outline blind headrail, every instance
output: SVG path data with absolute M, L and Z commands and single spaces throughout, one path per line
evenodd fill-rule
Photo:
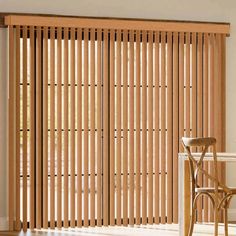
M 58 27 L 71 27 L 88 28 L 105 29 L 128 30 L 143 30 L 173 32 L 192 32 L 213 33 L 217 33 L 229 35 L 230 33 L 230 24 L 228 23 L 201 22 L 173 21 L 150 20 L 138 19 L 100 18 L 73 17 L 60 16 L 24 15 L 6 15 L 4 18 L 4 25 L 20 25 L 35 26 Z

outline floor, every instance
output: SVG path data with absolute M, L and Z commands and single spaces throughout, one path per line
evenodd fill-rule
M 10 235 L 15 236 L 24 236 L 22 235 L 29 236 L 71 236 L 75 235 L 82 236 L 158 236 L 156 235 L 165 236 L 175 236 L 179 235 L 178 229 L 178 225 L 174 224 L 172 225 L 155 225 L 128 227 L 102 227 L 88 228 L 84 228 L 65 230 L 42 230 L 28 231 L 27 233 L 19 232 L 21 233 L 11 232 L 0 232 L 0 236 L 6 236 Z M 193 236 L 204 236 L 213 235 L 213 225 L 206 224 L 202 225 L 198 224 L 195 227 Z M 236 224 L 229 225 L 229 236 L 236 235 Z M 223 226 L 219 226 L 219 235 L 224 235 Z

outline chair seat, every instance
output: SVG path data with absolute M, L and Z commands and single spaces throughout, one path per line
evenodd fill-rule
M 198 193 L 203 192 L 214 193 L 215 189 L 214 187 L 198 187 L 200 188 L 195 188 L 195 192 Z M 236 194 L 236 187 L 228 187 L 232 193 Z M 221 188 L 219 186 L 218 191 L 219 192 L 226 192 Z

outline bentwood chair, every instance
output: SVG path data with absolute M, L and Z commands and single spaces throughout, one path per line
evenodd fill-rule
M 215 231 L 214 235 L 217 236 L 218 234 L 218 226 L 219 218 L 218 218 L 220 210 L 224 210 L 225 235 L 228 236 L 228 223 L 227 210 L 229 206 L 232 197 L 236 192 L 236 188 L 230 188 L 225 185 L 221 183 L 218 177 L 217 165 L 216 144 L 216 139 L 212 137 L 202 138 L 189 138 L 183 137 L 182 141 L 184 148 L 187 153 L 189 161 L 190 168 L 191 188 L 191 216 L 190 225 L 189 229 L 188 236 L 192 236 L 195 220 L 196 211 L 197 205 L 197 201 L 201 196 L 205 196 L 209 197 L 213 207 L 214 213 L 214 219 Z M 212 146 L 213 158 L 214 174 L 210 173 L 203 168 L 203 163 L 205 155 L 207 151 Z M 199 187 L 197 179 L 199 174 L 201 174 L 210 180 L 214 182 L 214 187 L 200 186 Z M 201 147 L 202 149 L 200 158 L 195 158 L 192 153 L 191 150 L 192 147 Z

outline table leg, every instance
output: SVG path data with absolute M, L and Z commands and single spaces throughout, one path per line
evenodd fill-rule
M 184 220 L 183 224 L 184 236 L 187 236 L 188 234 L 189 227 L 190 223 L 190 215 L 191 205 L 190 207 L 191 202 L 190 187 L 190 174 L 189 161 L 185 160 L 184 163 L 184 177 L 183 175 L 184 181 L 184 204 L 183 208 L 184 212 Z

